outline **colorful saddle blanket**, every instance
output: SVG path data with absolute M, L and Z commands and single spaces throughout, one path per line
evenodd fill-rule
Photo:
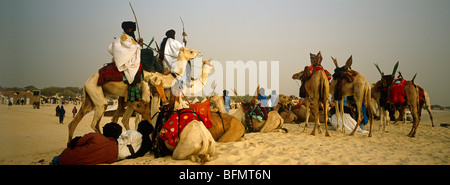
M 124 74 L 123 76 L 123 72 L 118 71 L 118 70 L 114 62 L 107 64 L 98 71 L 99 75 L 97 85 L 102 85 L 108 82 L 115 82 L 122 81 L 126 81 L 126 78 Z M 140 65 L 138 72 L 136 75 L 141 74 L 142 69 L 142 65 Z
M 406 95 L 405 91 L 404 86 L 407 82 L 406 80 L 402 79 L 395 79 L 392 84 L 390 91 L 389 99 L 390 103 L 403 103 L 405 100 L 405 95 Z
M 207 115 L 200 114 L 191 109 L 181 109 L 172 115 L 166 123 L 165 123 L 160 132 L 160 138 L 165 141 L 172 146 L 176 146 L 179 140 L 179 135 L 181 132 L 189 122 L 194 121 L 192 120 L 202 121 L 206 127 L 207 128 L 211 128 L 212 126 L 212 122 L 205 116 Z
M 202 115 L 206 115 L 206 117 L 210 120 L 211 120 L 210 105 L 210 100 L 206 100 L 205 102 L 201 103 L 190 104 L 189 107 L 190 108 L 194 110 L 196 112 Z
M 418 85 L 419 93 L 419 101 L 421 102 L 425 102 L 425 98 L 424 89 L 419 86 Z
M 326 73 L 328 80 L 331 80 L 332 76 L 331 73 L 330 73 L 321 66 L 306 66 L 303 72 L 303 74 L 300 78 L 300 80 L 305 81 L 311 78 L 311 77 L 314 73 L 315 72 L 321 70 L 322 70 Z

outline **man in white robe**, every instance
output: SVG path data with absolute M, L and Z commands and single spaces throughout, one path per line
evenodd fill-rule
M 141 38 L 139 39 L 139 43 L 137 43 L 134 34 L 135 29 L 136 31 L 136 24 L 130 21 L 126 21 L 122 23 L 122 28 L 124 31 L 121 37 L 117 38 L 109 45 L 108 50 L 111 55 L 113 55 L 113 59 L 119 71 L 121 72 L 123 71 L 126 77 L 129 84 L 133 82 L 136 74 L 139 68 L 141 56 L 141 47 L 143 44 L 143 39 Z
M 176 73 L 175 69 L 176 69 L 175 65 L 177 60 L 180 48 L 184 47 L 184 45 L 180 42 L 176 40 L 175 39 L 175 32 L 174 30 L 170 30 L 166 32 L 166 38 L 164 38 L 161 44 L 161 51 L 165 52 L 164 53 L 160 53 L 160 58 L 163 62 L 163 66 L 165 70 L 168 70 L 174 73 Z

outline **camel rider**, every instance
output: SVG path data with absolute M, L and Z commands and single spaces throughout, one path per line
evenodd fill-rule
M 136 26 L 135 22 L 129 21 L 124 21 L 121 26 L 124 32 L 119 38 L 115 38 L 115 40 L 109 45 L 108 50 L 111 55 L 113 55 L 113 59 L 117 67 L 120 72 L 124 72 L 126 78 L 129 84 L 132 84 L 138 71 L 140 63 L 141 57 L 141 47 L 143 44 L 143 39 L 139 37 L 139 42 L 136 42 L 134 31 L 136 30 Z
M 162 63 L 164 68 L 164 73 L 167 74 L 169 70 L 170 71 L 175 72 L 174 69 L 179 52 L 180 48 L 184 47 L 184 45 L 180 42 L 176 40 L 175 39 L 175 32 L 172 28 L 171 30 L 168 30 L 165 34 L 166 36 L 161 43 L 159 58 L 159 60 L 163 62 Z
M 163 62 L 162 63 L 164 68 L 163 74 L 169 74 L 169 72 L 176 74 L 178 73 L 175 68 L 180 48 L 185 47 L 185 44 L 183 44 L 175 39 L 175 34 L 176 32 L 172 29 L 168 30 L 165 34 L 166 36 L 161 43 L 159 58 L 159 60 Z M 187 85 L 190 89 L 191 73 L 191 61 L 188 61 L 188 63 L 186 67 L 186 71 L 182 74 L 177 74 L 179 75 L 183 75 L 181 80 L 180 80 L 178 85 L 182 90 Z

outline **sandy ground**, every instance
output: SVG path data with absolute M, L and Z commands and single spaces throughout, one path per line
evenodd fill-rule
M 332 137 L 328 138 L 321 134 L 313 136 L 303 132 L 303 124 L 285 123 L 284 128 L 288 129 L 289 133 L 246 133 L 244 141 L 228 143 L 217 143 L 213 160 L 204 164 L 231 165 L 321 165 L 348 164 L 363 165 L 367 164 L 376 165 L 450 165 L 450 129 L 438 125 L 442 123 L 450 123 L 450 111 L 433 110 L 435 127 L 431 127 L 431 122 L 425 110 L 416 138 L 410 138 L 406 136 L 411 128 L 411 123 L 391 125 L 388 133 L 378 131 L 379 121 L 374 121 L 374 136 L 368 139 L 367 134 L 358 133 L 354 136 L 338 133 L 331 126 L 330 131 Z M 31 105 L 14 105 L 10 108 L 6 105 L 0 103 L 0 164 L 14 164 L 21 165 L 48 164 L 54 156 L 59 155 L 65 147 L 68 135 L 67 126 L 72 119 L 71 111 L 74 105 L 65 105 L 66 117 L 63 124 L 59 124 L 59 120 L 55 115 L 55 105 L 44 105 L 39 109 L 33 109 Z M 125 160 L 114 163 L 119 165 L 172 164 L 192 165 L 197 164 L 186 160 L 174 160 L 169 156 L 155 159 L 152 152 L 140 158 Z M 92 131 L 90 125 L 93 115 L 91 111 L 82 121 L 75 132 L 75 136 L 81 136 Z M 102 117 L 102 126 L 110 121 L 111 117 Z M 308 130 L 312 130 L 311 124 Z

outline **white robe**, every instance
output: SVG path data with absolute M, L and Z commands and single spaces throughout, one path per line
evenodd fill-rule
M 175 65 L 177 60 L 180 49 L 181 48 L 183 47 L 183 44 L 180 42 L 174 39 L 170 38 L 168 38 L 166 42 L 164 53 L 165 55 L 164 59 L 163 64 L 164 69 L 169 70 L 170 70 L 175 73 L 179 72 L 177 71 L 173 71 L 176 69 Z
M 356 121 L 349 115 L 350 114 L 344 113 L 344 127 L 346 130 L 346 132 L 352 132 L 356 125 Z M 329 121 L 333 127 L 337 128 L 337 119 L 336 114 L 333 114 L 329 120 Z M 369 131 L 361 129 L 361 127 L 358 127 L 356 131 L 359 133 L 368 133 Z M 342 119 L 339 120 L 340 126 L 341 128 L 342 126 Z
M 121 37 L 117 38 L 109 45 L 108 50 L 111 55 L 113 55 L 114 61 L 119 71 L 123 71 L 126 77 L 129 84 L 131 84 L 134 80 L 134 78 L 139 68 L 140 62 L 140 57 L 141 53 L 140 46 L 132 37 L 124 33 L 123 33 Z
M 126 131 L 123 131 L 121 135 L 119 136 L 118 141 L 118 160 L 121 160 L 126 158 L 127 157 L 132 155 L 127 145 L 131 145 L 132 149 L 133 147 L 134 152 L 136 152 L 140 149 L 142 141 L 142 134 L 135 130 L 130 130 Z

